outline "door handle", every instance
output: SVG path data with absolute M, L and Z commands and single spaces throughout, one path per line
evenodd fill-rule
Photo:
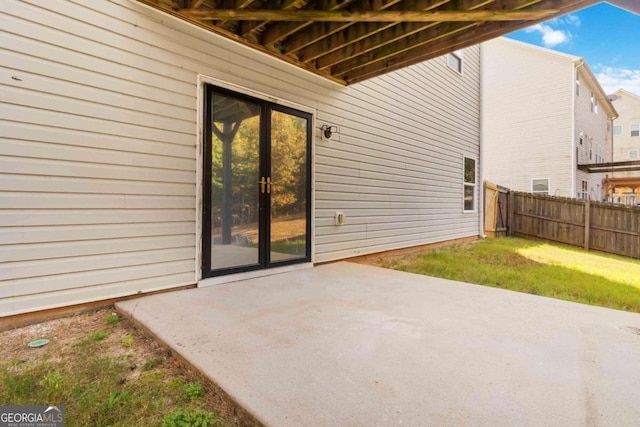
M 271 187 L 273 183 L 271 182 L 271 178 L 269 177 L 267 177 L 266 186 L 267 184 L 267 190 L 266 188 L 267 194 L 270 194 L 271 192 Z
M 262 177 L 260 181 L 257 182 L 260 184 L 260 189 L 261 193 L 265 194 L 265 177 Z

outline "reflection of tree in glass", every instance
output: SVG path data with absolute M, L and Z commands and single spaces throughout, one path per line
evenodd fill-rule
M 278 216 L 295 216 L 304 215 L 306 210 L 306 142 L 307 123 L 305 119 L 274 111 L 271 124 L 272 179 L 274 183 L 271 200 L 272 213 L 278 212 Z M 259 134 L 260 120 L 259 115 L 243 120 L 232 142 L 232 214 L 235 226 L 258 221 L 259 173 Z M 213 133 L 212 138 L 212 218 L 214 227 L 220 226 L 219 219 L 222 215 L 223 199 L 223 142 Z M 223 129 L 223 123 L 214 123 L 219 129 Z
M 464 181 L 467 183 L 475 183 L 475 161 L 474 159 L 465 157 L 464 160 L 465 164 L 464 177 Z
M 235 224 L 243 224 L 257 221 L 258 215 L 258 197 L 259 165 L 258 161 L 259 151 L 259 116 L 254 117 L 243 120 L 236 135 L 231 143 L 232 151 L 232 183 L 232 216 Z M 212 139 L 212 212 L 214 223 L 217 217 L 221 216 L 223 204 L 223 161 L 222 157 L 223 143 L 214 133 Z M 219 129 L 223 127 L 223 123 L 216 123 Z
M 272 215 L 296 215 L 304 214 L 306 201 L 306 148 L 307 123 L 306 119 L 275 111 L 272 114 L 271 128 L 272 160 L 272 179 L 275 184 L 271 200 Z

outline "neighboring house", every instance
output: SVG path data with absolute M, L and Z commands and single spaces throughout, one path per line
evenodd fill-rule
M 478 46 L 345 87 L 130 0 L 82 1 L 3 2 L 0 34 L 4 51 L 1 100 L 0 186 L 3 192 L 0 208 L 1 245 L 0 317 L 15 314 L 197 284 L 201 286 L 265 273 L 267 268 L 289 269 L 376 252 L 480 235 L 480 54 Z
M 613 129 L 613 162 L 640 162 L 640 96 L 627 91 L 622 88 L 609 97 L 619 116 L 614 122 Z M 634 171 L 628 171 L 616 172 L 607 177 L 606 182 L 610 200 L 616 202 L 636 205 L 640 204 L 640 166 Z
M 482 43 L 482 132 L 484 176 L 488 180 L 518 191 L 600 200 L 604 199 L 603 174 L 590 174 L 577 169 L 578 165 L 610 162 L 612 158 L 612 120 L 618 115 L 586 62 L 582 58 L 504 38 Z

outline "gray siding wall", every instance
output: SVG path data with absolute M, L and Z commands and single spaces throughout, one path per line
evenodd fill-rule
M 574 65 L 571 57 L 506 39 L 497 39 L 482 44 L 483 64 L 482 82 L 483 86 L 482 126 L 485 160 L 484 165 L 485 179 L 518 191 L 532 191 L 532 179 L 550 179 L 550 195 L 574 197 L 573 179 L 573 111 Z
M 465 49 L 465 73 L 461 76 L 448 69 L 444 57 L 347 88 L 341 87 L 128 0 L 0 1 L 0 45 L 2 49 L 0 107 L 0 228 L 0 316 L 192 284 L 197 281 L 197 206 L 198 98 L 197 75 L 204 75 L 316 111 L 316 125 L 329 124 L 340 126 L 339 141 L 325 142 L 315 138 L 315 262 L 322 262 L 361 254 L 478 235 L 478 213 L 462 213 L 463 155 L 479 157 L 479 48 Z M 343 210 L 348 218 L 346 226 L 333 226 L 334 211 Z

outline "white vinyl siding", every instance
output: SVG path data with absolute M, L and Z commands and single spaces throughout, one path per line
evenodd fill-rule
M 575 99 L 574 115 L 575 119 L 574 137 L 577 142 L 582 134 L 584 143 L 581 147 L 576 141 L 576 164 L 591 164 L 609 162 L 613 160 L 612 131 L 612 123 L 606 114 L 607 109 L 603 108 L 595 115 L 593 109 L 597 104 L 596 94 L 600 92 L 603 97 L 602 89 L 590 84 L 583 77 L 584 67 L 578 67 L 580 78 L 584 80 L 583 85 L 591 97 L 579 97 Z M 605 174 L 587 173 L 576 169 L 576 186 L 573 197 L 585 197 L 598 202 L 603 199 L 602 186 Z M 586 190 L 583 190 L 582 181 L 587 181 Z
M 192 284 L 196 282 L 197 210 L 196 149 L 198 112 L 197 81 L 199 73 L 314 110 L 316 127 L 326 124 L 340 127 L 335 141 L 314 140 L 315 262 L 319 262 L 416 245 L 478 235 L 478 216 L 461 214 L 460 159 L 463 153 L 479 157 L 479 49 L 465 49 L 465 76 L 450 73 L 444 60 L 431 61 L 345 88 L 128 0 L 46 1 L 2 2 L 0 44 L 6 59 L 1 67 L 3 85 L 0 114 L 0 189 L 3 201 L 0 207 L 0 255 L 3 265 L 0 287 L 0 316 Z M 343 211 L 349 219 L 345 226 L 334 226 L 335 210 Z
M 626 91 L 620 88 L 615 94 L 612 102 L 614 107 L 619 115 L 615 120 L 613 142 L 614 148 L 613 161 L 621 161 L 638 160 L 630 157 L 632 151 L 636 151 L 640 150 L 640 137 L 636 136 L 632 136 L 632 129 L 640 130 L 640 96 Z M 623 172 L 616 172 L 611 175 L 616 178 L 637 176 L 639 174 L 634 171 L 627 171 Z M 616 128 L 620 129 L 618 133 L 615 132 Z
M 575 95 L 576 81 L 572 57 L 554 52 L 506 39 L 496 39 L 482 44 L 483 64 L 483 115 L 484 178 L 492 182 L 518 191 L 531 192 L 531 180 L 540 177 L 548 178 L 553 186 L 548 190 L 551 195 L 573 197 L 572 177 L 574 168 L 572 161 L 573 156 L 572 127 L 572 100 Z M 579 97 L 589 102 L 588 95 Z

